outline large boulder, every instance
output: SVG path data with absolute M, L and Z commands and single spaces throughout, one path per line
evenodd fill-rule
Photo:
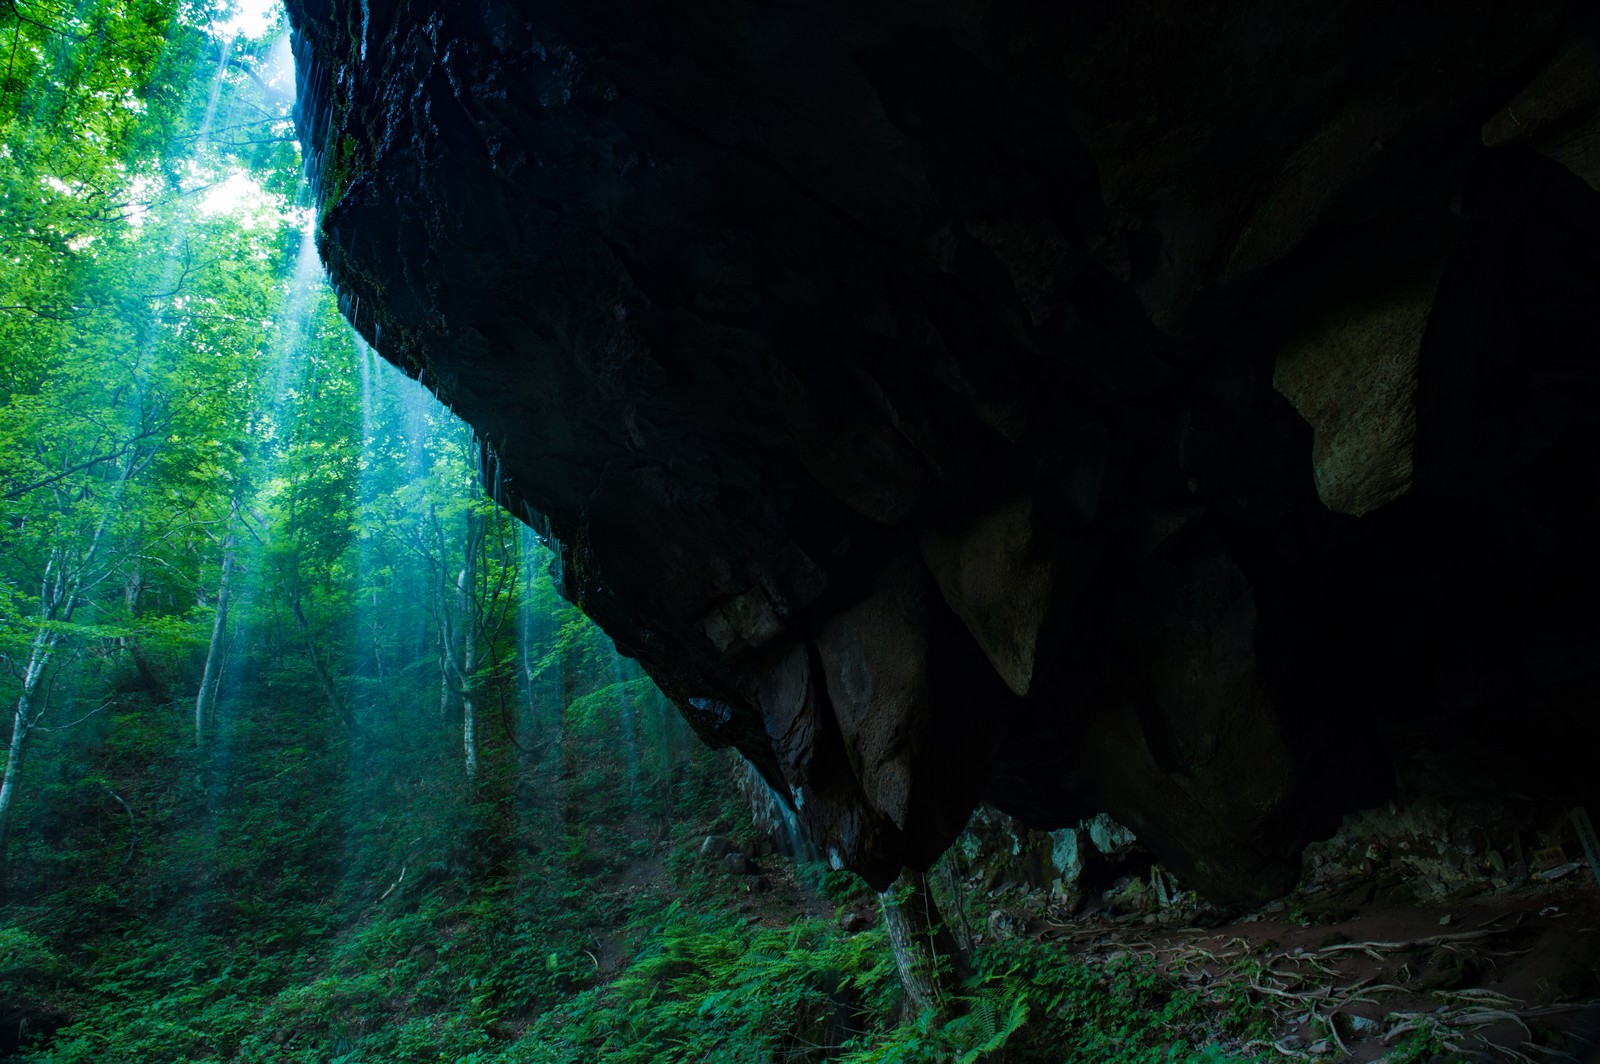
M 1044 830 L 1108 810 L 1183 879 L 1222 901 L 1258 900 L 1292 883 L 1303 839 L 1385 791 L 1397 758 L 1453 757 L 1460 780 L 1587 801 L 1596 735 L 1600 352 L 1600 68 L 1594 7 L 1574 0 L 1498 3 L 992 4 L 971 0 L 771 6 L 720 0 L 672 8 L 623 0 L 289 0 L 302 88 L 298 119 L 320 205 L 319 244 L 352 321 L 381 354 L 437 389 L 479 432 L 507 504 L 561 543 L 566 591 L 656 678 L 710 743 L 737 745 L 808 825 L 822 851 L 881 886 L 940 853 L 982 798 Z

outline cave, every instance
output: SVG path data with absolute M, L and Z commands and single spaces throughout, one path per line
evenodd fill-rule
M 563 590 L 657 681 L 707 743 L 736 747 L 792 806 L 825 855 L 879 887 L 942 854 L 981 802 L 1047 831 L 1107 811 L 1184 881 L 1222 905 L 1258 904 L 1292 886 L 1305 844 L 1397 790 L 1448 800 L 1494 795 L 1580 806 L 1597 800 L 1600 483 L 1600 16 L 1584 3 L 993 5 L 970 2 L 781 5 L 288 0 L 301 91 L 296 119 L 317 200 L 317 240 L 348 318 L 381 355 L 438 392 L 481 436 L 485 489 L 559 549 Z

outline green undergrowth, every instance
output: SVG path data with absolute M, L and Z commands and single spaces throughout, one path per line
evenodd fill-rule
M 602 814 L 561 826 L 536 804 L 508 828 L 505 802 L 481 801 L 463 823 L 429 824 L 420 811 L 387 828 L 434 835 L 421 847 L 377 846 L 378 823 L 324 808 L 289 787 L 219 817 L 179 805 L 156 862 L 141 852 L 128 876 L 91 884 L 31 908 L 13 907 L 0 934 L 0 991 L 9 1020 L 60 1029 L 12 1058 L 42 1064 L 118 1061 L 457 1062 L 468 1064 L 693 1061 L 1213 1061 L 1234 1060 L 1214 1040 L 1243 1044 L 1251 1019 L 1133 959 L 1094 971 L 1059 947 L 1016 939 L 979 949 L 953 1020 L 904 1016 L 892 954 L 882 930 L 841 931 L 833 902 L 862 907 L 869 897 L 853 878 L 762 857 L 770 893 L 697 857 L 697 844 L 712 825 L 747 838 L 751 829 L 719 786 L 727 761 L 704 753 L 676 780 L 683 817 L 650 846 L 600 826 L 617 782 L 589 766 L 569 772 L 573 801 L 594 802 Z M 487 851 L 469 855 L 444 843 L 451 828 Z M 373 846 L 386 857 L 329 861 Z M 186 892 L 166 876 L 174 868 L 190 878 Z M 514 846 L 489 844 L 496 831 L 510 831 Z
M 677 721 L 657 694 L 631 676 L 572 699 L 558 743 L 487 744 L 479 785 L 467 789 L 452 770 L 448 730 L 409 727 L 348 740 L 327 717 L 287 715 L 271 703 L 240 707 L 221 744 L 228 758 L 183 748 L 184 719 L 167 704 L 124 702 L 141 727 L 115 722 L 39 748 L 40 775 L 49 781 L 28 805 L 0 930 L 0 1032 L 14 1032 L 10 1059 L 37 1064 L 188 1062 L 575 1064 L 579 1062 L 1216 1061 L 1250 1059 L 1227 1051 L 1260 1036 L 1263 1019 L 1246 997 L 1181 985 L 1144 960 L 1089 969 L 1060 946 L 1007 938 L 978 949 L 951 1018 L 905 1017 L 892 953 L 882 929 L 841 930 L 840 911 L 871 912 L 876 898 L 852 875 L 759 855 L 760 876 L 736 875 L 698 852 L 708 832 L 757 843 L 729 756 L 645 730 Z M 652 740 L 634 759 L 617 756 L 621 719 Z M 262 688 L 291 701 L 308 693 L 285 677 L 264 677 Z M 132 823 L 112 794 L 139 812 Z
M 879 929 L 843 936 L 829 920 L 803 919 L 780 929 L 712 913 L 692 913 L 675 904 L 626 973 L 542 1016 L 521 1042 L 483 1061 L 735 1061 L 942 1062 L 946 1061 L 1219 1062 L 1260 1059 L 1234 1048 L 1263 1033 L 1255 1026 L 1264 1021 L 1242 996 L 1212 995 L 1181 988 L 1147 960 L 1130 959 L 1097 970 L 1078 962 L 1057 946 L 1012 939 L 975 953 L 977 974 L 965 985 L 953 1018 L 940 1022 L 929 1016 L 901 1020 L 898 985 L 887 940 Z

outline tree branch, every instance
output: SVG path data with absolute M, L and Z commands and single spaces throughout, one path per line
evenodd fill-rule
M 163 430 L 164 426 L 149 428 L 137 434 L 112 451 L 91 458 L 37 481 L 9 491 L 0 498 L 6 501 L 13 501 L 35 490 L 51 485 L 104 462 L 118 460 L 128 455 L 142 441 L 157 435 Z

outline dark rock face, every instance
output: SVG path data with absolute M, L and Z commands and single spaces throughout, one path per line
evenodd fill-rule
M 1302 841 L 1385 790 L 1397 758 L 1442 758 L 1441 786 L 1588 800 L 1595 790 L 1600 504 L 1600 35 L 1589 3 L 1138 5 L 694 4 L 289 0 L 303 82 L 300 120 L 323 210 L 320 245 L 355 325 L 390 359 L 436 386 L 494 449 L 512 504 L 561 541 L 567 591 L 657 678 L 711 743 L 737 745 L 796 806 L 823 849 L 880 886 L 941 852 L 982 798 L 1044 830 L 1107 809 L 1186 880 L 1224 902 L 1268 897 L 1292 883 Z

